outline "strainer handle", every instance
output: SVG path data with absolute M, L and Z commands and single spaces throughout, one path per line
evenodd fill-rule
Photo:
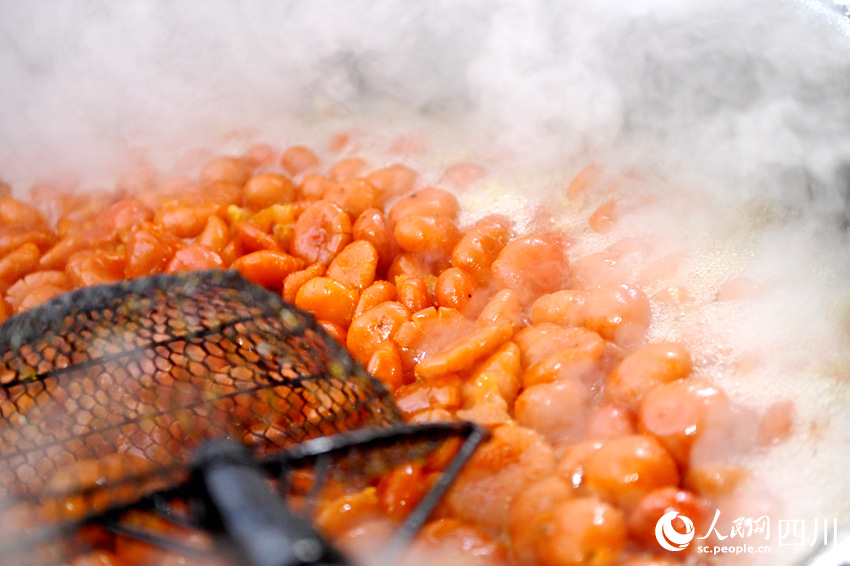
M 203 502 L 202 514 L 209 527 L 222 530 L 246 566 L 350 566 L 349 562 L 318 533 L 308 521 L 292 512 L 281 495 L 272 489 L 258 464 L 253 461 L 244 447 L 228 440 L 209 440 L 195 452 L 193 460 L 193 486 L 200 491 L 198 500 Z

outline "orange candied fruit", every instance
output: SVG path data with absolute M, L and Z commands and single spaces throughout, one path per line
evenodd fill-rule
M 765 449 L 794 434 L 794 403 L 778 401 L 759 417 L 738 409 L 720 388 L 692 374 L 697 363 L 685 343 L 648 341 L 653 320 L 647 272 L 663 278 L 666 271 L 645 272 L 641 281 L 626 281 L 622 245 L 580 257 L 571 245 L 573 233 L 517 231 L 508 216 L 464 216 L 454 192 L 474 186 L 491 173 L 479 164 L 463 163 L 448 168 L 437 186 L 426 186 L 419 172 L 400 162 L 377 167 L 359 154 L 353 133 L 333 139 L 330 154 L 294 144 L 280 151 L 267 144 L 254 144 L 242 155 L 210 156 L 195 178 L 161 177 L 147 167 L 121 176 L 119 192 L 85 199 L 62 189 L 40 187 L 38 205 L 14 198 L 6 185 L 0 189 L 0 321 L 77 287 L 167 272 L 230 268 L 308 312 L 393 394 L 404 416 L 413 423 L 469 419 L 491 428 L 492 436 L 473 456 L 414 545 L 413 553 L 431 557 L 467 555 L 468 564 L 561 565 L 585 564 L 664 565 L 676 562 L 657 556 L 652 525 L 671 508 L 702 524 L 709 509 L 744 483 L 748 476 L 718 439 L 744 417 L 753 431 L 749 447 Z M 357 550 L 383 539 L 421 498 L 445 465 L 434 458 L 400 464 L 374 484 L 347 492 L 332 488 L 317 496 L 317 526 L 341 547 Z M 565 192 L 576 207 L 598 191 L 603 169 L 594 164 L 580 173 Z M 604 234 L 618 230 L 616 198 L 585 212 L 592 230 Z M 74 564 L 122 564 L 116 547 L 95 551 Z M 721 288 L 718 298 L 743 295 L 741 282 Z

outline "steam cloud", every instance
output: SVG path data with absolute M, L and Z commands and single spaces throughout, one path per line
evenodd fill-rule
M 31 183 L 34 169 L 102 166 L 134 147 L 186 148 L 186 144 L 210 143 L 232 128 L 258 127 L 277 135 L 292 130 L 291 123 L 322 115 L 362 114 L 365 108 L 396 106 L 448 122 L 463 114 L 466 124 L 497 133 L 505 140 L 532 140 L 535 151 L 560 156 L 627 145 L 661 144 L 655 159 L 690 157 L 706 171 L 780 181 L 771 191 L 792 202 L 812 196 L 824 210 L 842 209 L 850 151 L 848 89 L 847 30 L 836 13 L 814 2 L 764 0 L 705 2 L 640 1 L 615 6 L 577 2 L 430 2 L 417 7 L 393 2 L 313 2 L 307 3 L 151 2 L 115 3 L 81 0 L 70 3 L 5 3 L 0 28 L 0 65 L 5 85 L 0 101 L 0 171 L 9 182 Z

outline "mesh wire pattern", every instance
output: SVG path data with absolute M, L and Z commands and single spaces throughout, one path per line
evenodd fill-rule
M 315 323 L 311 316 L 285 303 L 278 295 L 250 283 L 232 271 L 209 271 L 148 277 L 73 291 L 7 321 L 0 329 L 0 516 L 12 517 L 21 528 L 30 528 L 29 521 L 58 523 L 74 521 L 133 501 L 186 480 L 192 451 L 210 438 L 231 438 L 260 454 L 280 452 L 311 439 L 362 429 L 393 428 L 403 423 L 388 391 Z M 19 520 L 21 508 L 40 510 L 36 518 Z

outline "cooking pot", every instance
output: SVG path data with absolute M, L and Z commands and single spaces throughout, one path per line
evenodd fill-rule
M 460 195 L 465 204 L 490 207 L 528 221 L 533 206 L 588 163 L 597 161 L 641 175 L 655 186 L 654 199 L 706 204 L 690 218 L 697 227 L 690 234 L 670 208 L 646 208 L 649 227 L 672 238 L 688 237 L 706 252 L 707 262 L 691 275 L 711 282 L 741 271 L 788 283 L 777 298 L 750 307 L 724 337 L 744 340 L 756 334 L 782 352 L 764 374 L 744 379 L 727 370 L 710 337 L 701 355 L 707 375 L 756 407 L 776 398 L 794 398 L 801 403 L 799 422 L 813 429 L 790 448 L 781 448 L 752 464 L 756 478 L 787 499 L 790 518 L 816 517 L 850 525 L 850 485 L 844 471 L 850 449 L 846 344 L 848 255 L 845 251 L 850 159 L 850 27 L 839 6 L 813 1 L 634 2 L 618 5 L 575 2 L 271 2 L 229 3 L 224 1 L 119 3 L 78 0 L 70 3 L 9 3 L 0 22 L 0 68 L 5 86 L 0 97 L 0 175 L 19 195 L 42 181 L 73 183 L 84 189 L 111 186 L 117 173 L 141 156 L 161 167 L 180 167 L 174 156 L 199 147 L 226 151 L 257 139 L 308 142 L 341 130 L 369 130 L 376 146 L 404 134 L 428 139 L 429 154 L 412 157 L 426 165 L 476 159 L 502 175 L 475 194 Z M 804 560 L 812 547 L 789 550 L 789 560 Z M 784 347 L 795 333 L 807 337 L 795 348 Z

